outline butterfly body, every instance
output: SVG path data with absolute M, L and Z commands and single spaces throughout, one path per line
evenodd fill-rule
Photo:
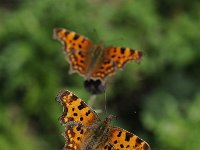
M 57 100 L 62 104 L 63 108 L 63 115 L 59 118 L 62 124 L 66 125 L 65 135 L 66 139 L 66 143 L 64 149 L 67 150 L 124 150 L 151 150 L 148 144 L 137 136 L 123 129 L 117 127 L 113 127 L 110 123 L 113 117 L 112 115 L 108 116 L 104 121 L 101 121 L 97 114 L 79 98 L 71 92 L 67 91 L 61 91 L 59 95 L 57 96 Z
M 85 79 L 88 80 L 91 78 L 93 70 L 99 66 L 100 65 L 105 54 L 104 53 L 104 48 L 102 44 L 100 45 L 94 45 L 89 51 L 88 57 L 88 61 L 85 62 L 87 67 L 86 72 L 86 74 Z
M 101 150 L 101 147 L 106 143 L 108 139 L 107 139 L 109 132 L 108 127 L 102 124 L 102 122 L 95 123 L 88 126 L 84 126 L 81 124 L 77 122 L 69 122 L 65 125 L 67 126 L 66 131 L 67 129 L 67 133 L 65 134 L 69 135 L 66 137 L 68 142 L 71 143 L 71 142 L 73 143 L 71 138 L 69 137 L 73 136 L 76 132 L 80 132 L 80 135 L 76 138 L 80 138 L 80 142 L 76 142 L 76 144 L 80 144 L 75 146 L 79 150 Z M 65 144 L 65 149 L 73 149 L 73 147 L 70 147 L 70 144 L 66 145 Z
M 99 150 L 97 149 L 101 150 L 101 148 L 105 145 L 108 140 L 109 130 L 108 124 L 104 124 L 104 122 L 102 123 L 103 122 L 98 122 L 98 123 L 92 126 L 92 125 L 88 127 L 88 131 L 86 133 L 84 138 L 85 140 L 81 141 L 84 143 L 82 147 L 84 149 L 90 150 L 91 148 L 91 150 L 95 149 Z

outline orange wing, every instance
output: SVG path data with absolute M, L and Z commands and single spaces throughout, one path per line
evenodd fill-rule
M 68 125 L 66 128 L 65 133 L 66 143 L 64 147 L 64 150 L 81 150 L 82 146 L 83 148 L 84 140 L 84 135 L 87 129 L 81 126 L 82 125 L 71 124 L 73 125 Z
M 78 122 L 84 126 L 88 126 L 92 123 L 100 120 L 95 112 L 89 107 L 79 98 L 75 95 L 69 91 L 65 90 L 62 90 L 58 95 L 56 99 L 62 104 L 63 108 L 63 114 L 60 118 L 61 123 L 64 124 L 69 123 L 67 122 L 73 121 Z
M 92 45 L 92 42 L 87 38 L 74 32 L 68 30 L 63 28 L 55 28 L 53 32 L 53 37 L 58 40 L 64 43 L 64 50 L 66 53 L 68 57 L 67 57 L 70 64 L 70 71 L 71 73 L 76 72 L 83 76 L 85 76 L 87 69 L 88 63 L 87 65 L 88 59 L 88 52 Z
M 91 129 L 86 128 L 80 125 L 72 124 L 73 125 L 68 125 L 66 128 L 65 133 L 66 143 L 64 147 L 64 150 L 79 150 L 88 149 L 86 148 L 88 145 L 87 137 L 86 135 L 91 132 L 90 131 Z M 117 150 L 115 149 L 114 148 L 112 144 L 111 146 L 111 144 L 107 142 L 108 143 L 104 143 L 106 144 L 100 146 L 99 148 L 94 148 L 97 150 Z
M 94 149 L 93 147 L 88 147 L 89 144 L 87 140 L 87 136 L 84 136 L 89 133 L 88 129 L 80 125 L 68 125 L 70 126 L 66 127 L 65 133 L 66 143 L 64 147 L 64 150 L 81 150 L 90 149 Z M 116 150 L 111 144 L 107 142 L 107 143 L 104 144 L 97 148 L 95 148 L 95 150 Z
M 102 80 L 103 80 L 110 75 L 114 74 L 117 70 L 122 69 L 127 62 L 131 60 L 134 60 L 135 62 L 139 62 L 141 59 L 143 55 L 143 52 L 141 51 L 131 49 L 129 48 L 111 47 L 106 49 L 105 50 L 104 57 L 101 62 L 93 71 L 91 75 L 91 78 L 95 78 L 94 79 L 98 78 Z
M 123 129 L 118 128 L 116 127 L 112 128 L 111 128 L 110 132 L 110 136 L 108 138 L 109 143 L 114 146 L 115 149 L 120 150 L 118 149 L 123 150 L 151 150 L 149 145 L 145 141 L 141 139 L 137 136 Z

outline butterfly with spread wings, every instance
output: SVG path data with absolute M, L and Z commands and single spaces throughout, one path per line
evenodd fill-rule
M 85 84 L 86 89 L 93 93 L 101 93 L 105 88 L 105 84 L 107 79 L 118 71 L 118 70 L 123 68 L 127 62 L 133 60 L 136 62 L 140 62 L 141 59 L 143 55 L 143 53 L 144 52 L 129 48 L 117 47 L 105 47 L 101 44 L 97 45 L 94 45 L 88 38 L 78 34 L 72 31 L 62 28 L 55 28 L 54 31 L 54 38 L 60 41 L 64 44 L 64 50 L 67 55 L 67 59 L 70 65 L 70 73 L 74 73 L 75 72 L 84 77 L 85 81 L 84 86 Z

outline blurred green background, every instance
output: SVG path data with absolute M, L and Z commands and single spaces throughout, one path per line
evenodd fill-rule
M 106 96 L 107 115 L 104 110 L 105 104 L 105 94 L 98 95 L 93 108 L 103 110 L 102 118 L 110 114 L 116 115 L 118 119 L 113 121 L 114 125 L 124 128 L 146 140 L 150 145 L 153 150 L 195 150 L 200 149 L 200 31 L 200 2 L 197 0 L 165 0 L 161 1 L 157 0 L 87 0 L 83 1 L 79 0 L 40 0 L 0 0 L 0 150 L 33 150 L 37 149 L 42 150 L 49 150 L 62 149 L 65 140 L 61 134 L 64 130 L 64 126 L 59 123 L 58 118 L 62 113 L 62 108 L 59 103 L 54 100 L 59 90 L 65 88 L 71 91 L 87 102 L 91 95 L 83 87 L 83 78 L 76 74 L 68 75 L 69 64 L 66 62 L 62 46 L 58 41 L 52 39 L 52 32 L 54 27 L 64 27 L 77 32 L 88 37 L 98 44 L 99 41 L 103 41 L 106 46 L 112 45 L 135 48 L 143 50 L 145 54 L 143 61 L 139 65 L 133 62 L 128 64 L 123 71 L 119 71 L 107 86 Z

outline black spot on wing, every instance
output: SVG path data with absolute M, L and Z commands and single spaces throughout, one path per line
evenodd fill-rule
M 108 150 L 112 150 L 113 148 L 114 147 L 110 144 L 107 145 L 106 146 L 105 144 L 104 149 Z
M 73 117 L 69 117 L 68 120 L 68 122 L 73 121 L 74 121 L 74 118 Z
M 77 137 L 77 139 L 79 142 L 81 138 L 79 137 Z
M 135 50 L 131 49 L 130 51 L 130 55 L 133 55 L 135 52 Z
M 77 40 L 80 36 L 77 34 L 75 34 L 74 38 L 72 39 Z
M 81 101 L 81 103 L 78 107 L 79 110 L 83 110 L 82 109 L 87 107 L 85 103 Z
M 119 145 L 121 146 L 119 147 L 124 148 L 124 145 L 122 144 Z
M 83 40 L 80 42 L 84 43 L 86 40 L 84 37 Z
M 83 134 L 84 133 L 83 129 L 81 129 L 80 134 Z
M 86 111 L 86 116 L 88 116 L 91 112 L 89 109 L 87 113 Z
M 83 51 L 79 51 L 78 53 L 80 57 L 84 58 L 85 57 L 83 53 L 81 52 Z
M 81 62 L 79 63 L 84 64 L 84 61 L 82 60 L 79 61 Z
M 81 49 L 82 47 L 79 43 L 78 47 Z
M 105 59 L 104 64 L 109 64 L 110 62 L 110 60 L 106 60 Z
M 125 52 L 125 48 L 121 48 L 121 54 L 124 54 Z
M 66 37 L 71 33 L 69 31 L 65 31 L 64 33 Z
M 120 137 L 122 133 L 121 131 L 120 131 L 117 136 L 118 137 Z
M 139 145 L 140 144 L 143 142 L 140 138 L 137 138 L 136 141 Z
M 80 117 L 80 121 L 83 121 L 83 117 Z
M 126 133 L 125 140 L 125 141 L 129 142 L 127 141 L 130 141 L 130 138 L 134 136 L 130 133 Z
M 77 96 L 73 94 L 71 97 L 71 99 L 75 101 L 76 100 L 79 98 Z
M 80 125 L 76 128 L 78 132 L 79 131 L 81 130 L 81 126 Z
M 116 55 L 113 55 L 110 57 L 115 58 Z

